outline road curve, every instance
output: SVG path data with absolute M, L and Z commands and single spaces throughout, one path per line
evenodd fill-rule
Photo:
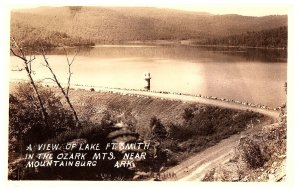
M 239 143 L 240 138 L 256 131 L 261 127 L 257 126 L 256 127 L 248 129 L 243 132 L 231 136 L 221 141 L 215 145 L 208 148 L 203 151 L 192 156 L 186 160 L 162 173 L 161 174 L 161 179 L 165 181 L 201 181 L 210 170 L 218 165 L 228 161 L 234 154 L 235 150 Z
M 204 177 L 207 172 L 218 164 L 219 164 L 230 159 L 232 154 L 233 154 L 236 147 L 240 138 L 240 135 L 234 135 L 222 141 L 216 145 L 209 148 L 199 153 L 185 161 L 163 173 L 176 175 L 167 179 L 166 180 L 189 181 L 201 181 Z

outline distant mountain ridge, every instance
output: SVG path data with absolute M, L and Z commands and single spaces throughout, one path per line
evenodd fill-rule
M 241 34 L 250 31 L 258 31 L 287 26 L 287 15 L 276 15 L 260 17 L 255 17 L 236 15 L 216 15 L 200 12 L 202 13 L 147 7 L 86 7 L 74 6 L 72 7 L 41 7 L 32 9 L 18 10 L 12 11 L 11 16 L 11 35 L 18 39 L 23 40 L 26 38 L 35 38 L 30 34 L 34 29 L 56 32 L 65 34 L 71 38 L 78 38 L 97 43 L 106 42 L 113 42 L 132 41 L 137 40 L 141 41 L 152 40 L 175 40 L 198 39 L 217 38 Z M 31 28 L 31 30 L 24 30 L 24 28 Z

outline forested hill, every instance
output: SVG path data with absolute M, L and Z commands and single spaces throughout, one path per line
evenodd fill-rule
M 209 39 L 201 42 L 198 42 L 198 44 L 207 45 L 211 45 L 232 46 L 236 46 L 257 47 L 278 48 L 287 48 L 288 36 L 288 30 L 286 26 L 282 27 L 281 27 L 273 29 L 267 30 L 247 32 L 239 35 L 231 35 L 226 37 Z
M 11 35 L 23 41 L 28 41 L 40 35 L 48 42 L 50 38 L 55 38 L 55 34 L 60 34 L 69 38 L 68 42 L 78 39 L 88 44 L 92 41 L 96 43 L 109 43 L 138 40 L 142 41 L 149 40 L 174 40 L 195 39 L 199 40 L 217 38 L 240 34 L 250 31 L 255 31 L 266 30 L 287 25 L 287 15 L 278 15 L 259 17 L 255 17 L 236 15 L 213 15 L 208 13 L 192 12 L 167 9 L 152 8 L 106 7 L 41 7 L 32 9 L 11 11 Z M 58 37 L 54 44 L 58 44 L 64 38 Z
M 71 36 L 63 32 L 59 32 L 51 30 L 46 29 L 41 27 L 31 27 L 33 26 L 18 23 L 14 23 L 12 24 L 11 25 L 11 36 L 18 42 L 19 46 L 23 47 L 32 48 L 40 48 L 38 47 L 48 48 L 66 46 L 71 46 L 69 47 L 78 46 L 92 46 L 96 44 L 93 41 L 86 38 Z

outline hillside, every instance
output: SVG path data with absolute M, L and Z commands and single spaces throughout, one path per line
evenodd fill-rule
M 288 35 L 288 31 L 287 27 L 280 27 L 278 28 L 266 30 L 258 31 L 247 32 L 242 34 L 236 35 L 232 35 L 225 37 L 219 38 L 209 39 L 205 42 L 199 42 L 200 44 L 230 46 L 238 46 L 259 47 L 264 47 L 275 48 L 273 47 L 287 48 Z
M 170 40 L 199 39 L 216 38 L 239 34 L 249 31 L 257 31 L 270 29 L 283 26 L 287 26 L 287 16 L 275 16 L 253 17 L 237 15 L 213 15 L 208 13 L 198 12 L 191 12 L 168 9 L 150 8 L 152 7 L 144 8 L 100 7 L 40 7 L 40 8 L 12 11 L 11 16 L 11 31 L 12 35 L 16 35 L 23 28 L 33 28 L 43 31 L 39 34 L 49 31 L 57 32 L 69 35 L 71 37 L 78 37 L 92 41 L 96 43 L 108 43 L 137 40 L 145 41 L 146 40 Z M 26 34 L 21 34 L 19 38 L 26 37 Z
M 64 46 L 89 46 L 96 45 L 90 40 L 89 40 L 79 37 L 72 37 L 66 33 L 48 30 L 41 27 L 39 28 L 21 24 L 20 23 L 16 23 L 11 25 L 11 36 L 17 41 L 20 46 L 32 48 L 33 47 L 42 47 L 46 48 Z
M 70 96 L 80 119 L 82 126 L 78 128 L 74 128 L 73 120 L 69 118 L 64 99 L 60 99 L 60 91 L 55 88 L 39 86 L 39 90 L 42 94 L 44 100 L 54 100 L 48 102 L 47 107 L 49 118 L 54 119 L 51 128 L 44 127 L 44 123 L 40 119 L 39 111 L 33 108 L 34 104 L 26 99 L 32 99 L 32 90 L 30 84 L 10 83 L 10 125 L 9 170 L 8 179 L 14 180 L 121 180 L 143 180 L 155 177 L 155 173 L 163 169 L 167 169 L 204 150 L 235 134 L 238 134 L 250 127 L 267 123 L 274 120 L 259 113 L 246 110 L 237 110 L 207 105 L 200 103 L 186 103 L 179 100 L 175 101 L 140 95 L 123 95 L 116 93 L 70 89 Z M 103 146 L 100 150 L 105 150 L 105 144 L 118 142 L 127 143 L 139 142 L 145 140 L 150 141 L 152 147 L 147 151 L 147 158 L 137 162 L 133 168 L 114 168 L 114 162 L 109 160 L 102 160 L 97 166 L 86 168 L 79 168 L 72 166 L 43 166 L 43 168 L 25 168 L 27 159 L 20 155 L 25 151 L 25 145 L 40 143 L 55 143 L 64 145 L 68 143 L 98 143 Z M 115 150 L 116 161 L 121 160 L 122 155 Z M 87 155 L 93 154 L 92 149 Z M 56 156 L 56 150 L 51 153 Z M 19 133 L 19 129 L 26 130 Z M 103 177 L 102 173 L 109 175 Z

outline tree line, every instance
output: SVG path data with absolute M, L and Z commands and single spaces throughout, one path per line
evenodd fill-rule
M 256 31 L 251 31 L 238 35 L 231 35 L 226 37 L 218 38 L 211 38 L 204 41 L 198 42 L 198 44 L 207 45 L 212 45 L 233 46 L 241 46 L 256 47 L 277 48 L 287 48 L 288 34 L 288 30 L 286 26 L 281 27 L 268 30 Z

